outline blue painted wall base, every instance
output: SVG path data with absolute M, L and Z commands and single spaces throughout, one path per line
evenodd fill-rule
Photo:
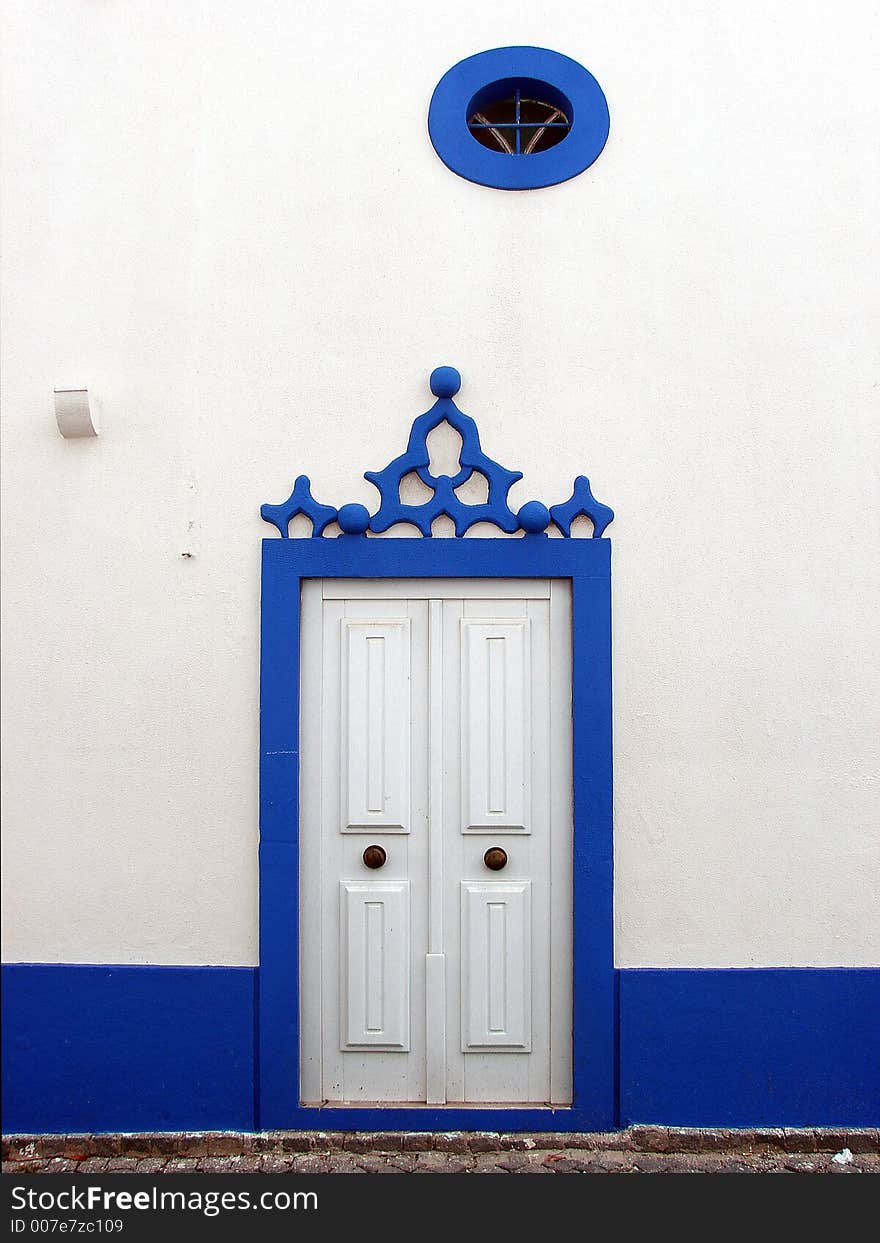
M 59 965 L 3 965 L 3 1130 L 10 1133 L 121 1132 L 216 1129 L 249 1130 L 254 1128 L 254 1001 L 256 972 L 253 968 Z
M 880 1124 L 880 969 L 775 969 L 691 970 L 669 969 L 620 971 L 620 1088 L 622 1125 L 632 1122 L 711 1127 L 840 1125 L 873 1126 Z
M 256 973 L 252 968 L 52 965 L 4 965 L 3 1124 L 6 1133 L 153 1131 L 254 1129 Z M 633 1122 L 694 1126 L 880 1126 L 880 969 L 810 969 L 692 970 L 666 969 L 619 971 L 620 1126 Z M 314 1111 L 323 1128 L 356 1128 L 357 1111 Z M 560 1113 L 548 1113 L 547 1128 L 558 1129 Z M 395 1112 L 387 1111 L 389 1129 L 395 1128 Z

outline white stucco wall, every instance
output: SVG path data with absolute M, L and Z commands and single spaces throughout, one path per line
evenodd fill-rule
M 443 361 L 463 371 L 460 405 L 478 420 L 487 452 L 527 474 L 511 499 L 563 500 L 580 470 L 615 511 L 616 952 L 619 965 L 854 965 L 880 962 L 877 760 L 878 443 L 878 30 L 873 3 L 594 2 L 448 1 L 437 9 L 389 0 L 365 4 L 7 0 L 4 165 L 4 477 L 5 951 L 6 960 L 250 964 L 257 956 L 257 710 L 260 502 L 282 500 L 300 471 L 327 501 L 374 500 L 362 473 L 401 452 L 411 419 L 428 405 L 426 373 Z M 523 195 L 478 188 L 448 172 L 430 148 L 424 116 L 436 80 L 463 55 L 508 43 L 538 43 L 574 56 L 597 74 L 612 107 L 611 140 L 597 164 L 580 179 Z M 103 407 L 99 440 L 63 442 L 52 420 L 52 386 L 87 383 Z

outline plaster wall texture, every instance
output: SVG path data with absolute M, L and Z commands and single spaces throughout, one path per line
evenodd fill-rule
M 617 960 L 620 966 L 874 965 L 880 958 L 878 802 L 878 290 L 878 26 L 875 5 L 637 0 L 553 4 L 452 0 L 435 9 L 389 0 L 339 5 L 8 0 L 5 6 L 4 165 L 4 499 L 5 959 L 22 961 L 253 964 L 257 956 L 257 677 L 261 501 L 281 501 L 303 471 L 321 500 L 375 502 L 362 474 L 400 453 L 412 418 L 429 404 L 425 377 L 440 362 L 462 370 L 461 407 L 477 419 L 487 453 L 527 474 L 510 499 L 565 500 L 574 474 L 588 473 L 597 497 L 613 505 Z M 552 189 L 512 194 L 473 186 L 445 169 L 428 142 L 425 113 L 435 82 L 463 55 L 512 42 L 552 47 L 583 62 L 601 81 L 612 111 L 611 139 L 585 175 Z M 102 404 L 99 439 L 66 443 L 53 425 L 51 388 L 87 384 Z

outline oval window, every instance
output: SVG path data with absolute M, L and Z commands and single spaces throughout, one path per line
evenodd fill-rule
M 510 47 L 479 53 L 458 63 L 444 75 L 434 91 L 429 110 L 428 124 L 432 144 L 443 162 L 457 174 L 479 184 L 505 189 L 528 189 L 551 185 L 570 179 L 589 167 L 603 150 L 609 131 L 609 112 L 603 91 L 594 77 L 582 65 L 554 51 L 530 47 Z

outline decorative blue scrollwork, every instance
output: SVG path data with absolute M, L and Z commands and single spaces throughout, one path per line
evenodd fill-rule
M 379 491 L 380 505 L 373 515 L 360 503 L 347 503 L 338 510 L 313 500 L 308 476 L 299 476 L 289 499 L 281 505 L 262 505 L 260 514 L 287 539 L 290 520 L 298 514 L 306 514 L 313 523 L 312 537 L 320 537 L 328 525 L 337 519 L 344 538 L 365 537 L 367 532 L 382 533 L 398 522 L 414 524 L 424 537 L 431 537 L 433 521 L 444 514 L 453 521 L 456 537 L 462 537 L 473 524 L 487 520 L 509 534 L 523 531 L 526 537 L 543 538 L 552 520 L 566 538 L 570 536 L 572 519 L 584 513 L 593 521 L 593 538 L 599 538 L 614 517 L 612 510 L 594 499 L 586 476 L 577 477 L 571 499 L 548 509 L 541 501 L 527 501 L 515 514 L 507 501 L 511 487 L 523 477 L 521 472 L 509 470 L 484 454 L 475 421 L 458 409 L 454 400 L 462 381 L 457 369 L 444 365 L 431 372 L 430 386 L 436 400 L 432 407 L 413 421 L 406 450 L 380 471 L 367 471 L 364 476 Z M 458 472 L 454 475 L 432 475 L 427 440 L 430 433 L 445 421 L 461 436 Z M 432 491 L 431 498 L 419 504 L 403 503 L 400 498 L 400 482 L 412 472 Z M 481 503 L 464 502 L 455 492 L 477 472 L 485 477 L 488 485 L 487 500 Z
M 306 515 L 312 522 L 312 537 L 320 537 L 325 528 L 338 517 L 334 507 L 321 504 L 312 497 L 310 480 L 306 475 L 299 475 L 296 480 L 290 496 L 287 501 L 279 505 L 262 504 L 261 509 L 261 517 L 266 521 L 276 526 L 283 538 L 287 538 L 289 534 L 289 524 L 292 518 L 300 514 Z
M 588 477 L 582 475 L 575 479 L 573 494 L 568 501 L 551 507 L 550 515 L 564 536 L 570 536 L 572 521 L 581 514 L 589 517 L 593 524 L 593 538 L 599 538 L 614 517 L 614 511 L 609 507 L 599 502 L 593 497 Z
M 437 398 L 433 407 L 414 421 L 405 452 L 379 472 L 365 472 L 365 478 L 378 489 L 381 500 L 379 510 L 371 517 L 370 530 L 381 533 L 397 522 L 407 522 L 417 526 L 423 536 L 431 536 L 431 523 L 442 514 L 448 516 L 454 523 L 456 536 L 461 537 L 477 521 L 491 521 L 508 534 L 515 532 L 519 524 L 507 501 L 509 490 L 522 476 L 521 472 L 508 470 L 486 456 L 481 449 L 478 430 L 474 421 L 458 409 L 453 400 L 460 387 L 461 377 L 453 367 L 439 367 L 432 373 L 430 381 L 431 390 Z M 458 472 L 453 476 L 434 476 L 429 471 L 428 435 L 444 421 L 448 422 L 462 437 Z M 433 496 L 419 506 L 400 502 L 399 487 L 402 478 L 414 471 L 422 482 L 433 490 Z M 455 495 L 455 489 L 469 480 L 476 469 L 488 480 L 488 500 L 482 504 L 468 504 Z

